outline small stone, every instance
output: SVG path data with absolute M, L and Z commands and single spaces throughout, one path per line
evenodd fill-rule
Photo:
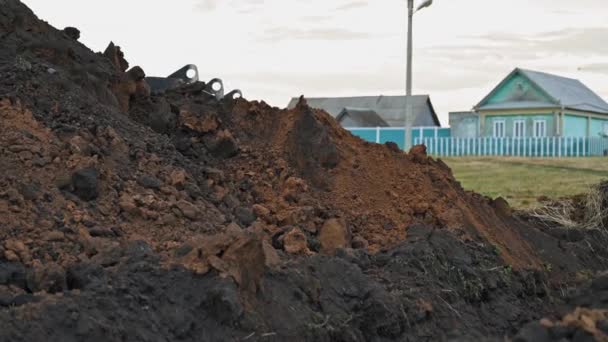
M 369 246 L 369 242 L 364 238 L 360 236 L 356 236 L 358 237 L 353 238 L 352 243 L 352 248 L 357 249 L 367 249 Z
M 74 40 L 78 40 L 80 37 L 80 30 L 74 27 L 67 27 L 63 29 L 63 32 L 69 37 Z
M 18 240 L 7 240 L 4 244 L 5 250 L 6 248 L 5 254 L 6 256 L 6 251 L 10 251 L 14 252 L 14 254 L 18 256 L 21 261 L 25 263 L 29 262 L 32 258 L 29 249 L 22 241 Z
M 226 233 L 236 236 L 242 233 L 243 230 L 242 229 L 239 225 L 233 222 L 229 224 L 228 224 L 225 229 Z
M 83 200 L 88 201 L 93 200 L 97 198 L 99 194 L 98 185 L 99 187 L 99 172 L 94 168 L 86 168 L 77 171 L 72 174 L 72 181 L 73 193 Z
M 140 177 L 139 177 L 137 181 L 142 187 L 151 189 L 155 190 L 159 190 L 162 186 L 162 182 L 158 179 L 152 176 L 145 175 Z
M 241 204 L 239 200 L 235 196 L 231 194 L 226 194 L 228 195 L 224 196 L 223 201 L 229 209 L 230 208 L 234 208 L 238 207 Z
M 38 185 L 34 184 L 22 184 L 19 189 L 21 194 L 25 200 L 32 201 L 36 201 L 39 197 L 39 193 L 40 189 Z
M 45 234 L 44 233 L 43 239 L 46 241 L 50 242 L 54 242 L 63 241 L 65 237 L 65 234 L 59 231 L 52 231 Z
M 170 184 L 176 187 L 180 188 L 184 186 L 185 185 L 187 176 L 185 171 L 183 170 L 174 170 L 170 175 Z
M 205 168 L 204 171 L 207 176 L 207 178 L 212 180 L 216 182 L 220 182 L 223 181 L 224 177 L 224 173 L 220 170 L 215 168 Z
M 140 210 L 132 197 L 126 194 L 124 194 L 120 197 L 119 202 L 119 207 L 125 212 L 129 214 L 136 215 L 140 214 Z
M 174 214 L 170 213 L 166 213 L 168 214 L 164 214 L 161 218 L 161 223 L 165 225 L 172 225 L 177 223 L 177 218 Z
M 180 200 L 176 205 L 177 207 L 183 215 L 187 218 L 192 220 L 196 220 L 198 218 L 199 212 L 197 207 L 191 203 L 184 200 Z
M 10 250 L 5 250 L 4 252 L 4 256 L 7 261 L 12 262 L 16 262 L 20 261 L 20 259 L 19 257 L 14 251 Z
M 238 146 L 236 141 L 230 132 L 226 130 L 217 132 L 214 136 L 206 136 L 205 140 L 205 144 L 213 156 L 225 159 L 233 157 L 238 154 Z
M 71 176 L 68 174 L 59 174 L 55 179 L 55 184 L 58 188 L 62 190 L 66 190 L 70 188 L 72 180 L 71 181 Z
M 202 133 L 207 133 L 215 131 L 219 126 L 218 121 L 213 113 L 205 113 L 202 115 L 198 115 L 188 110 L 181 110 L 179 116 L 180 121 L 183 126 L 195 132 Z
M 272 268 L 280 264 L 280 258 L 276 250 L 272 246 L 269 242 L 265 241 L 263 241 L 262 246 L 265 258 L 265 263 L 267 267 Z
M 103 237 L 107 238 L 114 237 L 116 236 L 113 230 L 110 228 L 95 227 L 90 229 L 89 230 L 89 234 L 93 237 Z
M 544 318 L 539 321 L 539 322 L 541 326 L 548 328 L 550 328 L 554 326 L 554 323 L 550 320 L 548 318 Z
M 424 215 L 428 211 L 430 207 L 428 203 L 424 202 L 418 202 L 414 204 L 412 208 L 415 214 L 420 215 Z
M 6 198 L 10 204 L 20 206 L 22 206 L 24 202 L 24 198 L 18 191 L 13 188 L 8 188 L 2 197 Z
M 504 198 L 500 197 L 499 197 L 492 201 L 492 205 L 496 210 L 496 212 L 500 214 L 506 216 L 511 216 L 513 211 L 509 204 Z
M 203 196 L 203 192 L 201 190 L 196 184 L 192 183 L 187 183 L 184 187 L 184 189 L 188 195 L 189 196 L 193 199 L 197 199 Z
M 325 222 L 320 231 L 319 238 L 321 246 L 321 250 L 324 254 L 335 255 L 337 249 L 349 247 L 350 241 L 350 233 L 346 225 L 342 220 L 334 219 L 330 219 Z
M 427 149 L 425 145 L 418 145 L 414 146 L 410 149 L 409 154 L 413 155 L 417 155 L 426 157 L 427 153 Z
M 238 220 L 245 226 L 249 226 L 256 220 L 256 216 L 255 215 L 250 209 L 244 207 L 240 207 L 235 210 L 235 215 Z
M 258 217 L 266 219 L 270 216 L 270 210 L 264 206 L 259 204 L 255 204 L 252 208 L 253 209 L 253 213 Z
M 53 68 L 48 68 L 47 71 L 47 73 L 52 74 L 50 75 L 57 73 L 57 70 Z
M 33 292 L 45 291 L 49 293 L 56 293 L 64 291 L 67 287 L 66 271 L 62 267 L 54 263 L 50 263 L 43 266 L 36 267 L 30 270 L 27 275 L 27 286 L 30 291 Z
M 307 244 L 307 238 L 305 234 L 298 228 L 294 228 L 283 237 L 283 246 L 285 251 L 290 254 L 299 255 L 303 254 L 307 255 L 311 254 Z

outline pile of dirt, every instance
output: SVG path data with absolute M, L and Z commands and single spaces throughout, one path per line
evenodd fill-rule
M 151 94 L 142 67 L 130 67 L 122 50 L 112 42 L 103 53 L 94 53 L 78 42 L 78 29 L 57 30 L 39 19 L 18 0 L 1 0 L 0 15 L 0 317 L 0 340 L 286 340 L 338 340 L 343 341 L 497 337 L 514 335 L 523 324 L 540 318 L 566 298 L 558 293 L 582 268 L 592 273 L 606 267 L 601 239 L 585 234 L 574 242 L 530 227 L 512 217 L 506 203 L 464 191 L 443 162 L 427 157 L 423 146 L 404 154 L 393 145 L 368 144 L 344 130 L 326 113 L 309 107 L 303 97 L 293 110 L 276 109 L 263 102 L 227 99 L 221 102 L 204 92 L 206 85 L 200 82 L 159 94 Z
M 548 317 L 536 322 L 529 324 L 522 329 L 517 336 L 516 341 L 604 341 L 608 341 L 608 273 L 604 273 L 599 275 L 585 286 L 572 292 L 567 300 L 568 305 L 557 313 L 557 317 Z M 571 312 L 569 308 L 574 308 Z

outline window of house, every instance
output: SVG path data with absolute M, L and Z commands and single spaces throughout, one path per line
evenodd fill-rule
M 546 135 L 546 121 L 544 120 L 535 120 L 534 123 L 534 137 L 545 137 Z
M 513 136 L 516 137 L 525 137 L 525 121 L 523 120 L 515 120 L 514 123 L 514 132 Z
M 499 120 L 501 121 L 494 121 L 493 125 L 493 136 L 496 137 L 504 137 L 505 135 L 505 121 L 503 120 Z
M 608 136 L 608 123 L 603 123 L 602 128 L 602 132 L 604 136 Z

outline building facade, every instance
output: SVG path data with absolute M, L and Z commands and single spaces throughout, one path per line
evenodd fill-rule
M 577 137 L 597 138 L 608 135 L 608 104 L 600 97 L 578 80 L 563 77 L 535 71 L 526 70 L 517 68 L 512 72 L 470 112 L 458 112 L 450 113 L 450 125 L 454 137 L 471 137 L 474 131 L 479 137 L 512 138 Z

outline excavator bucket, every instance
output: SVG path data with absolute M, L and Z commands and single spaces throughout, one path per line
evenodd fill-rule
M 193 64 L 188 64 L 167 77 L 146 77 L 146 81 L 150 87 L 153 94 L 158 94 L 163 93 L 169 90 L 192 84 L 199 82 L 199 74 L 197 66 Z M 203 91 L 219 100 L 226 98 L 235 99 L 242 97 L 242 92 L 237 89 L 225 94 L 224 89 L 223 81 L 217 77 L 204 84 L 205 84 Z

